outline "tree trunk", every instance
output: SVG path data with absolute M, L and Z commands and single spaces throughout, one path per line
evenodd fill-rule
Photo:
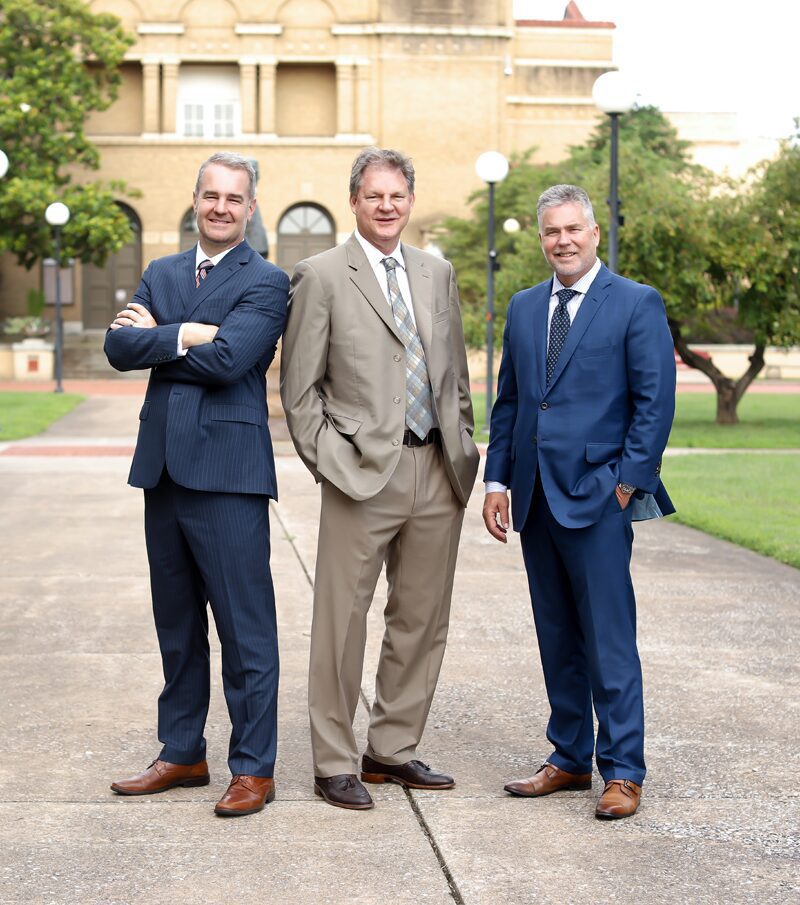
M 752 354 L 748 359 L 750 363 L 746 371 L 736 380 L 725 375 L 715 366 L 711 358 L 705 358 L 692 351 L 681 333 L 681 325 L 670 319 L 669 324 L 675 347 L 682 361 L 691 368 L 699 370 L 708 376 L 715 388 L 717 395 L 716 423 L 729 425 L 738 424 L 737 406 L 747 389 L 764 366 L 765 343 L 757 343 Z

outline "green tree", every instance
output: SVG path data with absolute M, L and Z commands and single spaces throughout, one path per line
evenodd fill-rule
M 89 112 L 106 109 L 115 99 L 120 79 L 118 68 L 133 39 L 124 32 L 116 16 L 94 14 L 83 0 L 4 0 L 0 9 L 0 76 L 4 85 L 0 104 L 0 146 L 9 157 L 9 173 L 0 183 L 0 249 L 10 250 L 26 268 L 54 252 L 52 231 L 44 221 L 44 210 L 57 199 L 68 204 L 72 217 L 63 231 L 62 246 L 64 255 L 100 264 L 131 237 L 127 219 L 114 202 L 114 196 L 126 191 L 122 184 L 85 180 L 85 171 L 99 168 L 99 154 L 84 133 L 84 124 Z
M 624 226 L 619 235 L 619 270 L 622 275 L 657 287 L 664 298 L 673 339 L 684 363 L 707 374 L 717 390 L 717 422 L 736 423 L 736 404 L 762 367 L 765 344 L 796 342 L 798 320 L 797 299 L 800 201 L 800 153 L 797 144 L 786 144 L 779 159 L 752 175 L 749 191 L 738 185 L 725 192 L 713 174 L 689 162 L 686 144 L 658 110 L 646 106 L 620 118 L 620 195 L 623 200 Z M 608 206 L 600 202 L 608 193 L 608 123 L 602 122 L 585 145 L 571 148 L 566 159 L 557 165 L 536 166 L 530 162 L 531 152 L 512 159 L 508 178 L 496 187 L 497 222 L 514 216 L 524 228 L 510 237 L 498 230 L 497 323 L 496 337 L 501 335 L 508 298 L 513 292 L 549 277 L 550 273 L 540 250 L 535 212 L 538 195 L 548 186 L 562 181 L 582 185 L 595 201 L 595 215 L 601 230 L 600 256 L 604 257 L 608 222 Z M 469 197 L 474 211 L 470 219 L 449 218 L 442 225 L 441 246 L 456 266 L 463 295 L 467 341 L 478 347 L 485 342 L 485 292 L 487 193 L 485 188 Z M 684 337 L 686 325 L 704 313 L 739 300 L 739 321 L 756 335 L 756 346 L 747 371 L 737 379 L 727 377 L 708 359 L 693 353 Z

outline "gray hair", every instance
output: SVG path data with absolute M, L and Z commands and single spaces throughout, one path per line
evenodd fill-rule
M 595 226 L 595 221 L 592 204 L 586 191 L 578 186 L 567 184 L 557 184 L 545 190 L 540 196 L 537 203 L 537 218 L 540 231 L 541 229 L 543 213 L 545 209 L 566 204 L 577 204 L 582 208 L 590 225 Z
M 230 152 L 217 152 L 204 161 L 199 168 L 194 192 L 199 195 L 201 180 L 207 168 L 212 165 L 219 165 L 232 170 L 241 170 L 247 173 L 249 181 L 249 200 L 253 200 L 256 196 L 256 190 L 257 176 L 255 168 L 250 160 L 239 154 Z
M 355 197 L 358 193 L 363 177 L 364 171 L 371 166 L 383 167 L 400 171 L 405 179 L 410 194 L 414 194 L 415 182 L 415 173 L 411 158 L 399 151 L 390 149 L 380 149 L 373 146 L 363 149 L 357 156 L 352 167 L 349 187 L 350 197 Z

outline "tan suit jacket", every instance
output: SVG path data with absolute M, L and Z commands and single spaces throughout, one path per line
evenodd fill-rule
M 288 323 L 283 339 L 281 370 L 281 396 L 288 424 L 297 452 L 318 481 L 329 481 L 353 500 L 371 499 L 387 484 L 400 459 L 405 421 L 405 351 L 388 302 L 359 243 L 353 235 L 344 244 L 298 263 L 292 280 Z M 442 445 L 443 463 L 456 496 L 465 506 L 473 487 L 480 457 L 472 438 L 474 427 L 462 323 L 454 270 L 448 262 L 406 244 L 402 246 L 418 332 L 425 354 Z

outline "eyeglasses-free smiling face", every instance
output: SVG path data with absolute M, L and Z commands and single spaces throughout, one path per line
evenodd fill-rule
M 405 178 L 400 170 L 381 166 L 369 166 L 364 170 L 357 195 L 350 198 L 351 209 L 355 215 L 357 227 L 361 236 L 386 255 L 394 250 L 409 219 L 414 202 L 414 195 L 410 193 Z
M 573 202 L 543 209 L 539 236 L 544 256 L 564 286 L 571 286 L 592 268 L 597 257 L 597 249 L 599 242 L 599 228 L 597 224 L 590 223 L 582 206 Z
M 256 201 L 249 198 L 249 178 L 244 170 L 230 168 L 217 164 L 211 164 L 205 170 L 198 190 L 193 197 L 195 211 L 202 249 L 212 256 L 236 245 L 243 239 L 247 224 L 255 209 Z

